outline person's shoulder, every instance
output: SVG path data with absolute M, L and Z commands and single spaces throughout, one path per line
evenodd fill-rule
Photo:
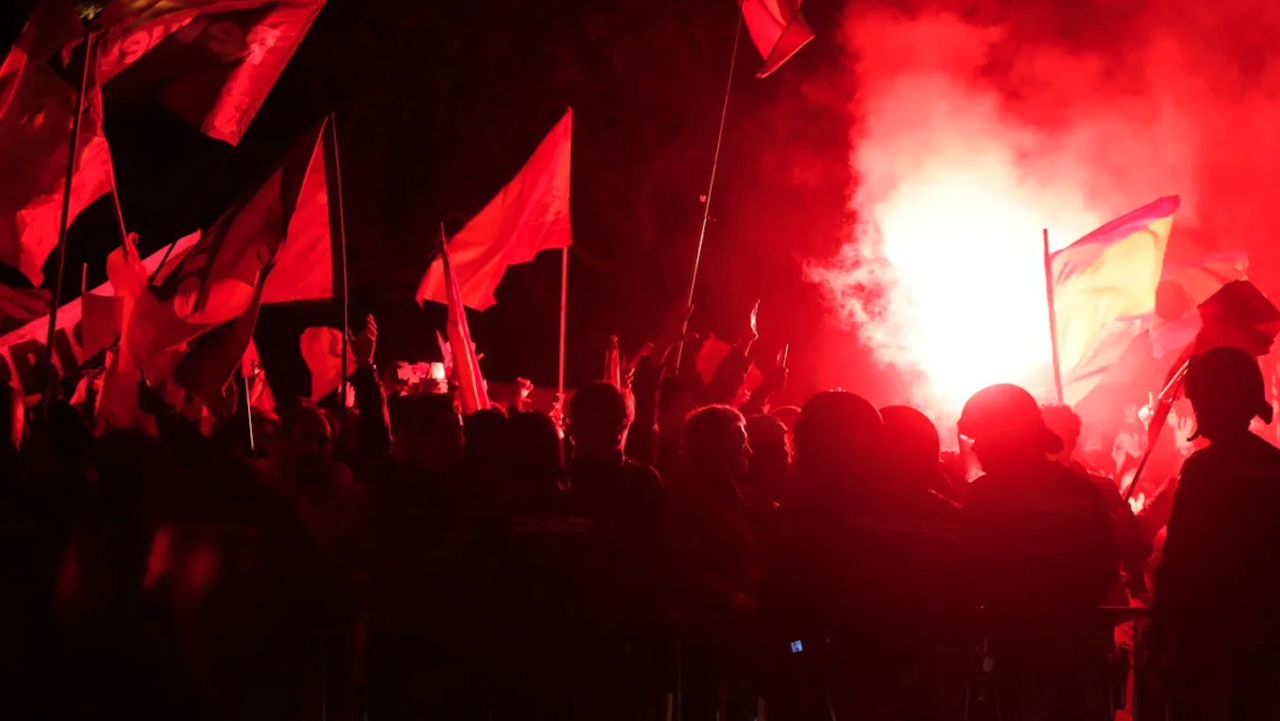
M 635 461 L 629 458 L 624 458 L 623 467 L 623 476 L 628 484 L 639 490 L 655 492 L 660 491 L 662 487 L 662 480 L 658 472 L 650 466 Z

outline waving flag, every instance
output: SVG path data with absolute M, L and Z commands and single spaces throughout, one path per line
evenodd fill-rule
M 1052 289 L 1057 323 L 1057 338 L 1066 402 L 1076 403 L 1086 395 L 1123 353 L 1131 340 L 1147 329 L 1156 305 L 1156 295 L 1174 214 L 1180 205 L 1179 197 L 1173 196 L 1160 199 L 1110 222 L 1051 256 Z
M 538 252 L 572 246 L 569 209 L 572 114 L 571 109 L 545 138 L 519 173 L 450 243 L 449 249 L 453 266 L 460 281 L 460 299 L 467 307 L 483 311 L 495 303 L 494 293 L 508 266 L 531 261 Z M 438 258 L 429 268 L 420 283 L 417 293 L 417 302 L 430 301 L 444 304 L 449 302 L 443 258 Z
M 323 6 L 325 0 L 116 0 L 98 22 L 105 28 L 101 43 L 100 74 L 113 98 L 129 99 L 137 97 L 154 99 L 210 136 L 236 146 Z
M 35 286 L 43 283 L 43 265 L 58 241 L 72 123 L 75 115 L 77 89 L 54 70 L 54 64 L 61 65 L 61 47 L 83 36 L 83 28 L 70 0 L 41 0 L 0 69 L 0 195 L 0 261 L 20 270 Z M 102 128 L 102 105 L 96 77 L 91 72 L 73 177 L 70 220 L 110 189 L 111 168 L 110 154 Z
M 461 292 L 451 261 L 449 247 L 444 247 L 441 254 L 443 265 L 448 303 L 447 333 L 452 352 L 454 368 L 458 385 L 458 400 L 465 416 L 491 407 L 470 334 Z
M 741 11 L 751 37 L 765 63 L 756 78 L 767 77 L 779 68 L 815 36 L 800 13 L 801 0 L 741 0 Z
M 124 299 L 109 281 L 60 307 L 57 322 L 54 362 L 61 373 L 69 374 L 95 354 L 114 342 L 120 331 Z M 0 337 L 0 378 L 7 378 L 12 385 L 30 396 L 41 392 L 36 381 L 36 364 L 44 358 L 48 319 L 48 303 L 46 299 L 42 315 L 19 328 Z M 198 234 L 192 234 L 177 242 L 164 269 L 159 270 L 161 280 L 198 238 Z M 148 275 L 156 272 L 166 252 L 162 249 L 143 261 Z
M 300 351 L 311 375 L 311 400 L 318 402 L 341 386 L 343 362 L 342 355 L 342 333 L 336 329 L 325 327 L 312 327 L 305 330 L 300 337 Z M 357 369 L 356 359 L 348 346 L 346 367 L 349 375 Z
M 153 297 L 149 292 L 142 298 L 139 314 L 145 328 L 133 337 L 142 344 L 133 350 L 141 356 L 177 347 L 222 324 L 237 320 L 259 300 L 270 302 L 276 282 L 304 275 L 314 269 L 310 266 L 298 267 L 298 262 L 305 262 L 305 255 L 287 266 L 280 261 L 288 257 L 281 249 L 316 232 L 320 217 L 327 218 L 327 208 L 308 192 L 323 174 L 322 124 L 301 138 L 261 184 L 245 195 L 205 232 Z M 274 265 L 269 278 L 265 270 Z

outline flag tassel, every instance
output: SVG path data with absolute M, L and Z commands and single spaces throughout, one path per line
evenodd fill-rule
M 704 205 L 704 213 L 696 246 L 687 296 L 687 305 L 692 306 L 709 217 L 713 192 L 717 173 L 736 64 L 742 31 L 743 19 L 742 14 L 738 12 L 738 22 L 735 30 L 733 47 L 715 148 Z M 679 370 L 683 349 L 683 340 L 676 347 L 674 356 L 675 368 Z M 681 329 L 682 338 L 687 331 L 687 317 Z
M 78 149 L 84 113 L 84 103 L 88 88 L 89 77 L 93 63 L 94 41 L 95 37 L 90 30 L 86 30 L 84 66 L 75 98 L 75 113 L 70 134 L 67 171 L 64 182 L 54 287 L 51 302 L 45 352 L 45 371 L 48 375 L 45 388 L 44 414 L 47 420 L 58 379 L 56 374 L 52 372 L 58 311 L 60 306 L 66 257 L 67 240 L 70 221 L 73 180 L 78 158 Z
M 1043 230 L 1043 251 L 1047 306 L 1052 357 L 1052 368 L 1055 386 L 1057 405 L 1065 405 L 1065 400 L 1058 340 L 1056 309 L 1054 296 L 1052 263 L 1049 245 L 1049 234 L 1047 228 Z
M 350 332 L 349 319 L 347 252 L 345 232 L 345 218 L 335 114 L 331 112 L 328 118 L 324 135 L 327 159 L 332 162 L 326 162 L 327 184 L 330 194 L 330 236 L 332 247 L 336 249 L 334 256 L 339 266 L 338 269 L 341 280 L 341 313 L 342 333 L 340 402 L 344 408 L 347 402 L 349 385 L 348 374 L 349 336 Z

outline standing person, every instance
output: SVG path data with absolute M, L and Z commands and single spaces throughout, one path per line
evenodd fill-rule
M 1130 505 L 1126 503 L 1115 482 L 1094 472 L 1083 464 L 1076 456 L 1082 427 L 1081 419 L 1069 406 L 1042 406 L 1042 416 L 1046 425 L 1063 443 L 1063 449 L 1050 457 L 1055 461 L 1087 477 L 1100 492 L 1111 519 L 1116 544 L 1121 556 L 1125 584 L 1114 586 L 1107 605 L 1128 606 L 1131 593 L 1134 598 L 1146 595 L 1145 565 L 1152 552 L 1151 536 L 1144 531 Z
M 656 528 L 660 486 L 656 472 L 627 458 L 623 451 L 634 412 L 629 393 L 602 381 L 578 389 L 568 406 L 567 431 L 573 446 L 566 484 L 559 469 L 555 431 L 546 417 L 516 417 L 513 427 L 528 432 L 517 446 L 521 480 L 507 524 L 495 554 L 496 622 L 503 632 L 500 709 L 522 716 L 580 720 L 628 716 L 643 704 L 652 689 L 645 685 L 656 663 L 645 644 L 652 644 L 657 613 Z
M 1049 459 L 1064 448 L 1061 440 L 1047 428 L 1036 401 L 1024 389 L 1006 383 L 981 390 L 966 403 L 959 424 L 960 433 L 969 438 L 985 473 L 971 485 L 964 510 L 968 561 L 977 600 L 985 609 L 1002 717 L 1010 721 L 1068 718 L 1085 720 L 1109 718 L 1107 672 L 1112 643 L 1110 623 L 1096 612 L 1118 577 L 1119 559 L 1110 519 L 1100 492 L 1087 477 Z
M 750 455 L 743 415 L 728 406 L 707 406 L 692 413 L 685 423 L 682 447 L 685 473 L 668 490 L 664 513 L 664 543 L 672 566 L 671 599 L 681 622 L 682 667 L 684 672 L 683 718 L 699 721 L 725 717 L 730 688 L 750 677 L 749 653 L 754 649 L 751 631 L 754 625 L 759 583 L 758 549 L 751 514 L 739 488 L 746 477 Z
M 1280 682 L 1280 610 L 1276 605 L 1280 577 L 1280 451 L 1248 430 L 1254 417 L 1271 422 L 1272 410 L 1266 399 L 1263 378 L 1256 361 L 1241 350 L 1220 347 L 1193 360 L 1184 387 L 1194 409 L 1198 435 L 1210 440 L 1208 448 L 1195 452 L 1184 464 L 1168 528 L 1163 561 L 1156 574 L 1152 649 L 1167 663 L 1171 719 L 1201 721 L 1271 719 L 1280 717 L 1280 702 L 1275 691 Z

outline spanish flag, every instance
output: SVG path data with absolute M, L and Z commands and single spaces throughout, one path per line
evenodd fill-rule
M 1078 402 L 1093 388 L 1120 356 L 1133 338 L 1147 330 L 1155 308 L 1157 292 L 1174 215 L 1180 204 L 1178 196 L 1169 196 L 1155 201 L 1108 223 L 1051 256 L 1050 261 L 1057 340 L 1065 396 L 1068 403 Z

